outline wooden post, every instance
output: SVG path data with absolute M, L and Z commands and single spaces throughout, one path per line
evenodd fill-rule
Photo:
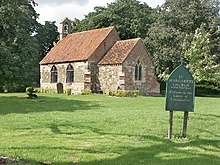
M 184 138 L 186 138 L 187 126 L 188 117 L 188 113 L 186 110 L 184 113 L 183 125 L 183 129 L 182 136 Z
M 169 111 L 169 122 L 168 135 L 168 139 L 171 139 L 172 138 L 172 134 L 173 120 L 173 111 Z

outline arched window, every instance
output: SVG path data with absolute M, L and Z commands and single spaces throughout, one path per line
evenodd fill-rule
M 73 69 L 72 65 L 69 64 L 67 68 L 66 75 L 66 82 L 69 83 L 74 82 L 74 67 Z
M 135 68 L 135 81 L 139 80 L 138 79 L 138 65 L 136 63 Z
M 140 61 L 138 58 L 137 64 L 135 66 L 135 81 L 141 81 L 142 79 L 142 67 L 140 63 Z
M 57 69 L 54 65 L 51 70 L 51 83 L 57 83 Z
M 138 79 L 140 82 L 142 79 L 142 66 L 140 64 L 139 66 Z

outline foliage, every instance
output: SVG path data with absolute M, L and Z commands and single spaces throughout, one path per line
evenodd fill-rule
M 88 95 L 92 94 L 92 91 L 90 90 L 82 90 L 81 93 L 81 95 Z
M 219 15 L 219 1 L 213 0 L 208 0 L 204 1 L 200 0 L 167 0 L 162 6 L 158 8 L 158 19 L 153 23 L 145 40 L 148 50 L 152 56 L 154 60 L 157 70 L 158 75 L 163 73 L 167 68 L 171 71 L 179 65 L 182 61 L 184 62 L 183 56 L 184 54 L 183 46 L 183 42 L 186 36 L 193 36 L 197 28 L 199 28 L 202 24 L 206 24 L 206 29 L 213 34 L 218 30 L 217 26 L 220 24 Z M 219 37 L 213 35 L 212 41 L 215 41 L 216 47 L 212 50 L 214 54 L 219 54 L 220 50 L 217 45 L 218 45 L 219 41 L 215 40 Z M 193 38 L 191 38 L 188 43 L 189 45 Z
M 107 7 L 95 7 L 95 11 L 90 13 L 84 17 L 86 18 L 82 20 L 75 19 L 73 22 L 73 32 L 105 27 L 111 26 L 115 26 L 119 34 L 122 39 L 127 39 L 131 38 L 140 37 L 145 38 L 147 34 L 149 28 L 155 18 L 156 11 L 152 9 L 145 3 L 143 3 L 143 4 L 136 0 L 116 0 L 116 2 L 113 2 L 107 5 Z
M 195 80 L 199 87 L 202 87 L 214 89 L 219 89 L 220 91 L 220 64 L 216 64 L 216 55 L 213 55 L 212 52 L 213 46 L 210 33 L 205 31 L 205 30 L 202 25 L 201 27 L 197 29 L 193 38 L 193 40 L 190 45 L 185 51 L 185 58 L 189 61 L 188 66 L 192 73 Z
M 189 114 L 187 134 L 188 139 L 182 139 L 178 137 L 181 136 L 183 113 L 180 112 L 174 113 L 174 117 L 173 140 L 168 140 L 165 138 L 167 133 L 168 119 L 168 113 L 164 109 L 165 98 L 161 97 L 142 97 L 132 98 L 108 97 L 104 95 L 75 95 L 70 97 L 65 95 L 49 94 L 40 94 L 36 101 L 26 99 L 26 94 L 21 93 L 15 94 L 0 94 L 0 102 L 1 106 L 0 117 L 1 125 L 0 129 L 1 133 L 0 140 L 0 155 L 17 158 L 24 161 L 29 165 L 44 164 L 65 165 L 77 164 L 84 165 L 151 165 L 155 164 L 160 165 L 178 165 L 191 164 L 195 165 L 220 164 L 219 148 L 220 132 L 219 114 L 220 104 L 219 105 L 220 98 L 202 97 L 196 98 L 196 103 L 195 112 Z
M 36 92 L 34 88 L 32 87 L 27 87 L 26 90 L 27 94 L 29 99 L 37 98 L 37 95 L 35 94 Z
M 140 94 L 139 90 L 112 90 L 108 91 L 105 91 L 105 95 L 106 94 L 110 96 L 123 97 L 136 97 L 140 95 Z
M 66 90 L 66 94 L 69 95 L 71 95 L 71 90 L 72 92 L 71 88 L 67 88 Z
M 38 93 L 46 93 L 53 94 L 57 93 L 57 89 L 47 88 L 35 88 L 37 94 Z
M 25 91 L 26 86 L 37 86 L 39 83 L 39 60 L 43 57 L 38 54 L 42 54 L 49 50 L 53 42 L 57 36 L 57 29 L 54 24 L 54 22 L 48 22 L 44 25 L 40 25 L 36 20 L 38 15 L 34 9 L 35 4 L 34 0 L 21 0 L 17 1 L 11 0 L 0 0 L 0 61 L 0 91 Z
M 55 21 L 51 22 L 50 21 L 46 21 L 44 25 L 39 24 L 38 27 L 36 31 L 36 35 L 34 37 L 37 39 L 39 47 L 40 47 L 40 52 L 39 50 L 40 58 L 39 57 L 40 61 L 50 50 L 54 45 L 54 43 L 58 41 L 58 39 L 59 35 L 57 26 L 55 25 Z
M 0 78 L 1 76 L 0 87 L 7 86 L 11 89 L 11 86 L 17 86 L 13 91 L 23 88 L 28 85 L 32 85 L 39 80 L 36 79 L 36 74 L 38 74 L 38 64 L 37 53 L 38 47 L 37 43 L 35 39 L 31 34 L 35 32 L 37 24 L 36 17 L 37 19 L 37 15 L 32 5 L 35 5 L 34 1 L 26 0 L 21 0 L 17 1 L 11 0 L 3 1 L 1 0 L 0 3 L 0 53 L 1 51 L 0 60 Z

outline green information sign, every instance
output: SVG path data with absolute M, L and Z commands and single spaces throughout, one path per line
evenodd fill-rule
M 166 94 L 166 110 L 169 111 L 182 111 L 193 112 L 194 110 L 194 101 L 195 87 L 195 83 L 193 78 L 190 72 L 182 65 L 181 65 L 175 69 L 171 74 L 168 80 L 167 79 Z

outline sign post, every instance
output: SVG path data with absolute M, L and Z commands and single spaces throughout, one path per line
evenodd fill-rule
M 188 113 L 186 110 L 184 113 L 183 125 L 183 129 L 182 136 L 184 138 L 186 138 L 187 125 L 188 117 Z
M 173 115 L 173 111 L 184 111 L 183 130 L 182 136 L 186 139 L 186 135 L 188 116 L 188 112 L 193 112 L 194 110 L 194 103 L 195 87 L 195 83 L 193 78 L 190 72 L 182 65 L 181 65 L 175 69 L 171 74 L 167 81 L 166 92 L 166 110 L 171 112 L 170 113 L 169 125 L 170 124 L 168 131 L 168 139 L 172 139 L 172 131 Z
M 168 139 L 171 139 L 172 138 L 172 134 L 173 120 L 173 111 L 169 111 L 169 122 L 168 135 Z

